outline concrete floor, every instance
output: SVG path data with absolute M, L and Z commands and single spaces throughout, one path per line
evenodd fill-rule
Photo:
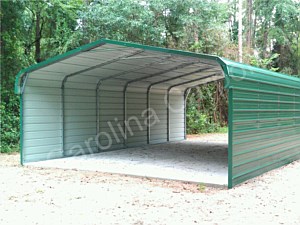
M 227 185 L 228 172 L 227 171 L 227 143 L 219 142 L 206 142 L 202 140 L 193 139 L 179 142 L 151 145 L 141 147 L 124 149 L 108 152 L 58 159 L 31 163 L 26 164 L 32 166 L 84 170 L 123 174 L 155 178 L 176 180 L 201 183 L 213 185 Z

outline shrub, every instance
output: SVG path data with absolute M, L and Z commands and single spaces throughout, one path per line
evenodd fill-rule
M 19 140 L 19 101 L 18 96 L 14 95 L 15 94 L 11 92 L 13 91 L 3 90 L 1 92 L 1 103 L 0 107 L 1 113 L 1 144 L 0 142 L 1 147 L 0 151 L 1 153 L 17 151 L 18 150 Z

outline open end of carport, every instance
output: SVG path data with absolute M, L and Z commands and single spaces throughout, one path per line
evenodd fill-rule
M 227 186 L 228 173 L 227 150 L 227 134 L 191 136 L 185 141 L 173 142 L 163 144 L 147 145 L 142 147 L 130 148 L 107 152 L 51 160 L 40 162 L 28 163 L 27 165 L 43 167 L 70 169 L 93 171 L 122 174 L 145 177 L 184 181 L 214 185 Z
M 21 70 L 17 75 L 15 85 L 15 92 L 20 95 L 20 164 L 41 161 L 35 165 L 76 168 L 88 169 L 152 177 L 183 180 L 197 182 L 227 184 L 229 188 L 265 172 L 299 159 L 299 132 L 300 120 L 299 113 L 300 79 L 230 61 L 216 56 L 187 52 L 112 40 L 102 39 Z M 195 145 L 192 140 L 186 140 L 186 98 L 190 88 L 224 79 L 224 87 L 228 92 L 228 150 L 214 155 L 215 147 L 207 146 L 205 138 Z M 215 171 L 214 162 L 219 162 L 217 168 L 225 169 L 228 160 L 228 178 L 220 181 L 210 173 Z M 66 158 L 77 155 L 94 153 L 94 155 Z M 228 159 L 223 157 L 228 151 Z M 60 158 L 60 160 L 42 161 Z M 118 150 L 110 153 L 102 152 Z

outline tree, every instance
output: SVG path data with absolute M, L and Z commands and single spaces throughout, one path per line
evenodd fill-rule
M 69 37 L 75 29 L 77 25 L 77 13 L 81 5 L 81 0 L 74 0 L 70 1 L 64 0 L 47 0 L 34 1 L 25 0 L 21 1 L 1 1 L 1 95 L 1 152 L 6 152 L 11 151 L 17 148 L 19 140 L 19 104 L 18 97 L 13 93 L 14 89 L 14 83 L 15 77 L 19 70 L 34 63 L 42 61 L 50 57 L 66 51 L 74 47 L 69 42 Z
M 247 0 L 247 23 L 246 38 L 247 48 L 250 49 L 253 47 L 253 41 L 252 43 L 253 37 L 253 0 Z
M 300 74 L 300 4 L 298 0 L 244 0 L 243 2 L 246 6 L 246 16 L 243 21 L 242 35 L 238 35 L 238 0 L 227 0 L 227 4 L 222 0 L 145 0 L 141 1 L 133 0 L 42 0 L 35 1 L 28 0 L 3 0 L 1 4 L 1 112 L 1 128 L 2 149 L 11 150 L 18 142 L 18 96 L 13 95 L 13 86 L 15 76 L 19 70 L 30 65 L 103 37 L 111 39 L 136 42 L 145 44 L 218 55 L 238 61 L 238 38 L 246 40 L 244 46 L 243 61 L 257 66 L 292 74 Z M 207 129 L 211 129 L 219 124 L 226 125 L 227 113 L 227 97 L 221 82 L 201 87 L 192 91 L 189 101 L 192 105 L 200 102 L 201 106 L 196 108 L 197 112 L 191 112 L 191 115 L 198 115 L 203 113 L 208 122 Z
M 19 126 L 19 118 L 18 97 L 13 94 L 14 77 L 23 64 L 28 64 L 22 55 L 23 27 L 22 14 L 24 7 L 21 2 L 16 2 L 12 3 L 8 1 L 1 1 L 1 20 L 6 22 L 1 24 L 1 56 L 0 60 L 1 68 L 1 103 L 0 107 L 1 113 L 1 152 L 13 150 L 18 143 Z
M 239 58 L 239 62 L 243 62 L 243 26 L 242 22 L 243 14 L 243 3 L 242 5 L 243 1 L 241 0 L 239 0 L 238 7 L 238 44 Z

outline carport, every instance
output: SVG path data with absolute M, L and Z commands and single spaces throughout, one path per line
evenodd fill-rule
M 186 138 L 185 108 L 187 96 L 190 88 L 203 84 L 225 79 L 225 88 L 228 89 L 229 108 L 228 159 L 228 188 L 270 170 L 300 158 L 300 79 L 234 62 L 215 56 L 179 51 L 123 42 L 102 39 L 32 66 L 19 72 L 16 79 L 15 92 L 21 95 L 21 164 L 26 163 L 142 146 L 181 141 Z

